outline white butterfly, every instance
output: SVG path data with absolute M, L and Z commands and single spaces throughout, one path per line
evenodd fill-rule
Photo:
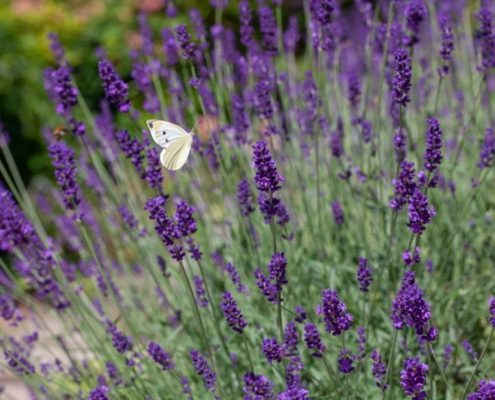
M 160 155 L 160 160 L 163 166 L 169 170 L 177 170 L 184 166 L 188 158 L 191 148 L 193 140 L 193 132 L 187 132 L 181 127 L 170 122 L 152 119 L 145 121 L 155 142 L 163 148 L 163 149 Z

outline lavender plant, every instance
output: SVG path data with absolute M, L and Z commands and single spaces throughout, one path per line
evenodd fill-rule
M 99 49 L 98 69 L 103 95 L 100 109 L 91 109 L 86 102 L 80 76 L 72 70 L 57 36 L 50 34 L 55 64 L 44 73 L 47 92 L 66 129 L 64 135 L 53 135 L 49 126 L 42 132 L 53 167 L 54 178 L 23 183 L 9 148 L 9 136 L 0 126 L 0 251 L 0 297 L 3 367 L 25 383 L 33 399 L 282 399 L 493 399 L 494 388 L 495 281 L 493 277 L 494 133 L 494 9 L 487 2 L 475 13 L 461 1 L 356 2 L 350 10 L 333 0 L 308 0 L 295 15 L 287 15 L 282 1 L 238 2 L 239 27 L 222 20 L 227 1 L 210 1 L 215 24 L 208 30 L 200 11 L 192 10 L 185 19 L 168 3 L 168 17 L 153 15 L 163 25 L 160 33 L 151 28 L 147 16 L 137 16 L 142 48 L 130 50 L 131 74 Z M 190 129 L 199 120 L 189 161 L 181 170 L 171 173 L 161 167 L 159 152 L 144 124 L 150 118 L 169 120 Z

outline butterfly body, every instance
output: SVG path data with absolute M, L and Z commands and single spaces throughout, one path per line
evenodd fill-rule
M 154 141 L 163 148 L 163 149 L 160 155 L 160 161 L 165 168 L 175 171 L 183 167 L 187 160 L 192 146 L 193 138 L 193 134 L 188 132 L 178 125 L 165 121 L 152 119 L 147 121 L 146 122 Z

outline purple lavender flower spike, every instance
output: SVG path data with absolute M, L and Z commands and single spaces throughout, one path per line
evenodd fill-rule
M 245 144 L 247 141 L 246 133 L 250 125 L 248 117 L 245 109 L 245 105 L 242 97 L 234 93 L 231 97 L 232 111 L 233 125 L 235 132 L 235 139 L 237 143 L 241 144 Z
M 404 107 L 410 102 L 409 93 L 411 89 L 412 70 L 411 63 L 411 59 L 407 50 L 399 47 L 394 54 L 395 62 L 394 66 L 395 72 L 392 88 L 393 92 L 393 97 L 396 103 Z
M 408 215 L 409 219 L 408 226 L 414 234 L 421 235 L 424 231 L 426 226 L 436 214 L 434 207 L 430 205 L 428 201 L 428 197 L 424 194 L 418 189 L 415 189 L 414 194 L 410 197 L 409 202 Z
M 276 285 L 278 291 L 281 291 L 283 285 L 287 284 L 288 282 L 286 274 L 287 265 L 287 261 L 284 254 L 279 252 L 273 254 L 270 262 L 268 267 L 270 280 Z
M 310 399 L 309 395 L 309 391 L 304 388 L 295 386 L 283 392 L 278 395 L 278 400 L 308 400 Z
M 275 362 L 281 362 L 284 355 L 284 347 L 277 342 L 276 338 L 272 337 L 273 338 L 264 338 L 262 341 L 262 351 L 265 356 L 266 360 L 270 363 Z
M 175 38 L 174 33 L 169 29 L 165 28 L 161 31 L 162 41 L 162 48 L 164 53 L 166 57 L 166 62 L 168 66 L 173 66 L 177 64 L 179 60 L 178 48 L 179 48 Z
M 252 11 L 249 4 L 249 1 L 243 0 L 239 4 L 240 26 L 240 40 L 243 45 L 248 49 L 252 47 L 254 42 L 254 29 L 252 23 Z
M 391 318 L 395 329 L 402 329 L 406 326 L 414 328 L 417 335 L 421 338 L 430 341 L 435 340 L 436 336 L 434 328 L 428 326 L 431 316 L 430 305 L 424 300 L 423 292 L 415 282 L 415 275 L 414 271 L 408 270 L 404 274 L 399 292 L 393 302 L 392 309 Z
M 118 75 L 113 65 L 106 59 L 102 59 L 98 64 L 98 72 L 104 88 L 105 96 L 109 102 L 111 104 L 117 108 L 119 112 L 126 113 L 130 111 L 130 104 L 128 96 L 128 86 Z
M 146 177 L 146 173 L 142 164 L 144 157 L 144 146 L 137 138 L 132 138 L 126 130 L 121 130 L 116 133 L 116 139 L 118 143 L 120 148 L 124 154 L 126 158 L 130 159 L 132 163 L 141 177 L 144 178 Z
M 289 19 L 288 27 L 284 35 L 284 42 L 285 50 L 289 53 L 295 52 L 300 41 L 301 37 L 299 30 L 298 18 L 295 16 L 291 16 Z
M 237 187 L 237 200 L 241 211 L 241 215 L 248 216 L 255 210 L 253 203 L 253 195 L 247 178 L 243 178 L 239 183 Z
M 454 351 L 454 347 L 452 344 L 448 344 L 444 346 L 442 357 L 443 361 L 443 366 L 445 370 L 448 367 L 452 360 Z
M 312 351 L 311 356 L 318 358 L 322 357 L 326 349 L 326 345 L 322 341 L 316 325 L 311 323 L 307 323 L 304 327 L 304 339 L 307 346 L 310 351 Z
M 193 60 L 195 56 L 195 51 L 196 51 L 194 43 L 191 40 L 186 26 L 182 24 L 176 27 L 175 30 L 177 41 L 182 51 L 182 55 L 185 60 Z
M 197 225 L 193 215 L 196 211 L 196 209 L 188 204 L 185 200 L 179 199 L 176 203 L 176 208 L 175 219 L 178 231 L 180 232 L 181 237 L 186 237 L 195 233 L 197 229 Z
M 66 66 L 62 66 L 51 72 L 53 94 L 57 103 L 56 106 L 56 112 L 63 116 L 67 116 L 78 101 L 77 97 L 78 95 L 77 89 L 73 86 L 70 75 L 70 69 Z
M 481 169 L 489 168 L 491 166 L 495 164 L 495 131 L 489 127 L 486 131 L 484 139 L 480 149 L 478 167 Z
M 298 333 L 296 325 L 294 322 L 289 322 L 286 326 L 284 330 L 284 350 L 285 354 L 289 355 L 294 353 L 297 352 L 298 338 Z
M 196 301 L 199 307 L 204 308 L 208 307 L 209 302 L 208 301 L 206 297 L 206 292 L 204 287 L 204 283 L 201 277 L 195 275 L 194 277 L 193 275 L 193 282 L 195 287 L 196 297 Z
M 163 180 L 162 172 L 160 161 L 160 156 L 158 148 L 149 148 L 146 153 L 148 164 L 145 172 L 146 176 L 145 178 L 148 183 L 150 187 L 161 191 L 162 184 Z
M 489 316 L 489 322 L 492 327 L 495 328 L 495 297 L 491 296 L 488 302 L 490 318 Z
M 63 65 L 66 63 L 65 58 L 65 54 L 61 43 L 59 38 L 57 34 L 53 32 L 49 32 L 47 36 L 50 42 L 50 49 L 55 58 L 55 59 L 59 65 Z
M 425 400 L 427 397 L 424 387 L 426 383 L 429 366 L 423 363 L 417 358 L 410 358 L 405 360 L 403 369 L 400 374 L 401 381 L 400 384 L 406 395 L 411 397 L 415 400 Z
M 372 373 L 375 379 L 376 385 L 383 391 L 387 390 L 388 385 L 384 382 L 386 373 L 386 365 L 380 353 L 376 349 L 369 355 L 373 362 L 372 367 Z
M 55 175 L 57 183 L 62 191 L 64 204 L 67 210 L 73 211 L 77 211 L 79 205 L 81 201 L 81 195 L 79 186 L 77 182 L 77 174 L 74 151 L 62 141 L 60 142 L 55 142 L 48 147 L 49 155 L 52 160 L 52 163 L 55 169 Z
M 416 188 L 415 176 L 414 163 L 406 161 L 401 161 L 400 168 L 398 177 L 391 182 L 395 187 L 395 191 L 394 196 L 390 202 L 390 207 L 395 211 L 400 211 L 404 205 L 408 203 L 410 197 L 413 195 Z
M 373 280 L 373 274 L 371 269 L 366 258 L 363 257 L 359 257 L 359 266 L 357 272 L 357 278 L 359 285 L 359 289 L 363 292 L 368 292 L 369 287 Z
M 268 5 L 262 4 L 258 9 L 258 14 L 260 29 L 262 36 L 262 44 L 264 49 L 268 54 L 273 55 L 277 55 L 278 35 L 277 23 L 273 11 Z
M 354 371 L 354 367 L 353 364 L 354 358 L 348 349 L 342 349 L 339 354 L 338 361 L 338 367 L 340 372 L 344 374 L 348 374 Z
M 326 289 L 321 292 L 322 303 L 318 305 L 316 310 L 318 315 L 323 315 L 327 332 L 331 333 L 332 335 L 337 336 L 351 328 L 353 319 L 352 315 L 347 312 L 347 308 L 344 302 L 339 299 L 338 292 L 328 289 Z
M 464 349 L 468 355 L 469 359 L 474 362 L 478 360 L 478 354 L 471 344 L 467 339 L 465 339 L 462 341 L 462 345 Z
M 162 370 L 168 370 L 173 369 L 175 365 L 170 354 L 165 351 L 159 344 L 154 342 L 150 342 L 147 349 L 149 354 L 154 361 L 164 369 Z
M 333 201 L 331 204 L 331 208 L 334 220 L 337 225 L 341 225 L 344 224 L 344 214 L 341 205 L 339 201 Z
M 90 391 L 88 400 L 110 400 L 110 399 L 108 395 L 109 391 L 110 391 L 108 387 L 104 385 L 100 385 L 100 386 Z
M 454 50 L 454 39 L 452 25 L 450 18 L 444 15 L 440 15 L 438 21 L 441 33 L 441 43 L 440 56 L 442 60 L 442 65 L 438 68 L 438 72 L 441 77 L 448 75 L 450 70 L 450 65 L 452 58 L 452 54 Z
M 247 324 L 235 300 L 230 292 L 225 292 L 222 299 L 221 303 L 221 307 L 226 320 L 229 326 L 236 332 L 242 334 L 244 329 L 247 325 Z
M 439 123 L 437 119 L 433 118 L 428 118 L 427 122 L 428 124 L 428 128 L 426 134 L 426 147 L 424 157 L 424 165 L 425 169 L 431 173 L 435 171 L 438 167 L 442 161 L 442 131 Z
M 476 391 L 472 393 L 467 396 L 467 400 L 489 400 L 495 398 L 495 380 L 481 380 L 478 385 Z
M 307 315 L 305 310 L 302 306 L 298 305 L 294 308 L 294 312 L 296 315 L 295 319 L 297 323 L 302 323 L 307 319 Z
M 407 25 L 411 32 L 411 35 L 406 43 L 410 46 L 414 46 L 419 40 L 419 33 L 421 24 L 426 16 L 427 10 L 422 0 L 411 0 L 407 5 L 405 10 Z
M 215 372 L 211 369 L 205 357 L 197 350 L 193 349 L 190 353 L 191 360 L 196 373 L 203 378 L 204 384 L 207 390 L 211 392 L 215 392 L 216 381 L 217 377 Z
M 254 274 L 256 279 L 256 283 L 262 294 L 266 297 L 268 301 L 275 303 L 277 302 L 278 293 L 277 286 L 271 283 L 270 279 L 264 275 L 264 274 L 258 267 L 254 272 Z
M 30 375 L 36 373 L 35 366 L 28 361 L 25 357 L 16 350 L 12 350 L 4 349 L 3 354 L 9 368 L 10 368 L 17 373 L 21 375 Z
M 277 170 L 277 166 L 269 150 L 265 141 L 261 140 L 253 144 L 253 166 L 255 169 L 255 176 L 254 178 L 255 184 L 259 191 L 266 193 L 273 193 L 279 190 L 284 179 L 281 174 Z
M 243 379 L 244 383 L 243 390 L 244 395 L 243 400 L 273 400 L 273 383 L 266 377 L 262 375 L 257 375 L 251 372 L 244 374 Z
M 358 338 L 357 339 L 358 346 L 359 352 L 355 357 L 361 360 L 365 358 L 366 354 L 366 341 L 367 343 L 366 331 L 364 327 L 360 325 L 357 329 Z
M 493 21 L 493 12 L 487 7 L 482 7 L 477 14 L 477 18 L 480 22 L 481 25 L 475 36 L 477 43 L 481 49 L 481 58 L 482 60 L 480 68 L 482 72 L 495 67 L 495 33 Z
M 133 346 L 132 338 L 124 335 L 123 333 L 119 331 L 115 325 L 111 325 L 108 330 L 112 337 L 112 344 L 115 349 L 120 353 L 124 353 L 132 350 Z
M 411 266 L 419 264 L 421 260 L 420 255 L 420 249 L 421 248 L 417 247 L 413 250 L 412 254 L 409 250 L 404 251 L 403 255 L 402 256 L 404 262 L 406 266 L 411 267 Z

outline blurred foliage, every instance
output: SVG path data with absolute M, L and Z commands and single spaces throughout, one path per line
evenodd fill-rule
M 98 47 L 103 48 L 125 79 L 129 79 L 130 66 L 128 52 L 140 45 L 136 16 L 142 11 L 149 15 L 150 23 L 156 34 L 164 27 L 187 21 L 187 11 L 194 6 L 202 11 L 208 25 L 214 24 L 214 16 L 208 0 L 176 1 L 177 17 L 172 19 L 165 15 L 166 0 L 87 0 L 0 0 L 0 101 L 0 119 L 11 136 L 12 150 L 16 159 L 25 161 L 19 165 L 22 175 L 27 179 L 39 172 L 45 172 L 50 168 L 41 134 L 43 127 L 52 127 L 63 122 L 56 114 L 44 90 L 43 81 L 43 71 L 54 64 L 47 33 L 54 32 L 58 34 L 63 45 L 77 83 L 83 95 L 91 108 L 96 110 L 102 94 L 97 72 L 97 59 L 95 52 Z M 224 22 L 232 24 L 235 19 L 236 5 L 232 1 L 225 13 Z

